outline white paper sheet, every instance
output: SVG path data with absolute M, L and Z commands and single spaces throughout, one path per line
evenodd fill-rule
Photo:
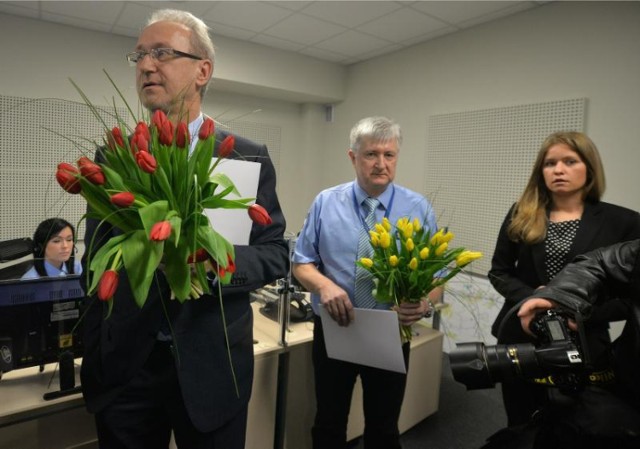
M 208 217 L 214 229 L 227 239 L 231 243 L 237 245 L 248 245 L 252 222 L 245 209 L 206 209 L 205 213 Z M 240 198 L 256 198 L 261 164 L 257 162 L 246 161 L 233 159 L 224 159 L 216 168 L 215 173 L 219 172 L 223 173 L 231 179 L 240 193 Z M 227 199 L 233 199 L 234 195 L 229 195 Z M 214 158 L 212 163 L 215 163 L 216 158 Z
M 369 309 L 354 309 L 355 319 L 349 326 L 343 327 L 338 325 L 324 308 L 321 308 L 320 313 L 322 320 L 326 348 L 329 357 L 340 360 L 402 373 L 406 372 L 402 350 L 398 317 L 396 312 L 392 311 Z

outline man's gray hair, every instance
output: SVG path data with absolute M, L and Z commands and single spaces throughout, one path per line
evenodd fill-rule
M 215 52 L 214 45 L 209 33 L 210 29 L 203 21 L 192 14 L 186 11 L 171 9 L 162 9 L 153 12 L 146 23 L 145 28 L 157 22 L 165 21 L 182 24 L 191 30 L 191 35 L 190 44 L 192 48 L 189 51 L 200 57 L 211 60 L 213 65 L 215 62 Z M 208 82 L 202 88 L 200 92 L 201 98 L 204 96 L 211 80 L 211 77 Z
M 391 140 L 395 140 L 399 148 L 402 142 L 402 133 L 399 125 L 394 121 L 386 117 L 378 116 L 364 118 L 357 122 L 351 130 L 350 135 L 350 147 L 352 151 L 357 152 L 364 140 L 369 140 L 375 142 L 386 142 Z

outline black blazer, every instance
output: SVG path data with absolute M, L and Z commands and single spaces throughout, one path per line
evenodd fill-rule
M 500 326 L 507 313 L 518 303 L 533 294 L 535 289 L 549 282 L 545 268 L 545 241 L 532 245 L 511 241 L 507 234 L 507 228 L 511 220 L 513 206 L 505 218 L 500 229 L 489 273 L 489 279 L 493 286 L 505 299 L 504 304 L 492 326 L 492 334 L 497 337 Z M 580 254 L 619 242 L 640 238 L 640 215 L 636 212 L 626 208 L 603 202 L 586 202 L 580 224 L 575 239 L 567 256 L 567 262 Z M 594 316 L 594 322 L 598 319 L 605 322 L 622 317 L 613 304 L 609 302 L 607 311 L 602 310 L 599 317 Z M 504 338 L 511 330 L 506 330 L 499 340 L 509 340 L 514 336 Z M 515 328 L 519 337 L 524 335 L 518 324 Z
M 237 397 L 227 351 L 223 320 L 218 297 L 206 296 L 182 303 L 169 300 L 169 288 L 161 272 L 156 272 L 156 279 L 142 310 L 134 302 L 125 272 L 120 273 L 120 282 L 114 297 L 112 315 L 105 320 L 106 306 L 93 298 L 88 298 L 88 311 L 84 319 L 84 354 L 81 372 L 83 393 L 89 412 L 96 413 L 114 400 L 143 365 L 154 347 L 163 317 L 161 298 L 167 308 L 174 335 L 175 358 L 178 376 L 187 411 L 195 427 L 202 432 L 209 432 L 221 426 L 231 418 L 250 400 L 253 375 L 253 317 L 250 305 L 250 292 L 287 275 L 288 266 L 288 247 L 283 237 L 286 226 L 276 192 L 276 175 L 266 147 L 236 136 L 234 158 L 262 163 L 256 201 L 270 213 L 273 223 L 266 227 L 253 225 L 248 246 L 235 246 L 236 269 L 230 285 L 223 287 L 224 315 L 235 375 L 240 391 Z M 98 226 L 99 222 L 88 218 L 85 239 L 87 250 L 94 235 L 96 248 L 118 232 L 109 225 Z M 229 134 L 223 131 L 215 133 L 218 144 Z M 89 274 L 85 255 L 83 275 Z

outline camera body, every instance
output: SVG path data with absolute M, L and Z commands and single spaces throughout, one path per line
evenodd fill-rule
M 571 331 L 567 325 L 567 318 L 556 309 L 551 309 L 537 315 L 529 327 L 538 338 L 537 343 L 500 344 L 493 346 L 485 346 L 483 342 L 458 343 L 456 349 L 450 352 L 449 356 L 452 373 L 455 380 L 465 385 L 468 390 L 491 388 L 498 382 L 517 377 L 555 386 L 580 386 L 586 373 L 585 346 L 578 333 Z

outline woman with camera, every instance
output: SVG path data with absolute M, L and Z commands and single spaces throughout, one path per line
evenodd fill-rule
M 492 327 L 492 333 L 500 344 L 524 343 L 534 341 L 521 330 L 513 307 L 546 284 L 575 256 L 603 246 L 640 237 L 640 216 L 636 211 L 600 201 L 605 189 L 604 171 L 596 145 L 584 134 L 579 132 L 556 132 L 546 138 L 539 151 L 524 192 L 508 213 L 500 229 L 489 275 L 492 285 L 506 300 Z M 529 422 L 532 415 L 547 402 L 547 389 L 526 380 L 517 378 L 502 383 L 502 392 L 509 426 L 523 425 Z M 625 312 L 622 303 L 615 301 L 601 307 L 596 311 L 588 329 L 589 345 L 594 355 L 606 363 L 609 345 L 608 322 L 624 318 Z

